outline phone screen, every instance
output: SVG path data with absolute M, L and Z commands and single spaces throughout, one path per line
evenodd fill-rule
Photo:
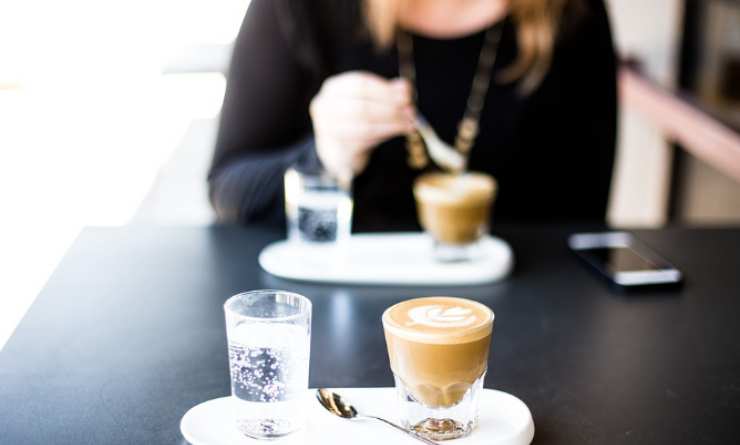
M 593 262 L 598 264 L 606 271 L 612 274 L 623 272 L 641 271 L 650 270 L 658 270 L 662 267 L 642 257 L 636 252 L 628 247 L 603 247 L 599 248 L 593 248 L 581 250 L 580 254 Z

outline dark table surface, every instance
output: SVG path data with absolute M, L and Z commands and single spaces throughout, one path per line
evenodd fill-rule
M 497 233 L 512 244 L 518 261 L 514 275 L 497 285 L 453 289 L 325 286 L 277 280 L 259 270 L 256 257 L 262 247 L 282 234 L 269 230 L 226 227 L 196 228 L 133 228 L 84 230 L 0 354 L 0 444 L 50 443 L 59 444 L 122 444 L 183 443 L 179 430 L 180 416 L 197 403 L 230 393 L 222 304 L 228 296 L 243 290 L 266 287 L 293 290 L 309 296 L 314 304 L 312 354 L 324 361 L 311 360 L 311 386 L 392 386 L 380 321 L 382 310 L 403 299 L 436 293 L 471 297 L 492 306 L 497 316 L 486 386 L 511 392 L 526 402 L 534 414 L 537 444 L 672 444 L 737 443 L 740 426 L 740 229 L 637 231 L 637 235 L 687 273 L 687 284 L 678 291 L 623 294 L 613 291 L 581 265 L 565 248 L 565 238 L 574 228 L 499 228 Z

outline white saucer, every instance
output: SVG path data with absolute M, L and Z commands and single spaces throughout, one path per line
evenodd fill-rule
M 432 241 L 425 233 L 413 232 L 410 233 L 355 234 L 341 247 L 284 241 L 279 241 L 266 246 L 259 256 L 259 263 L 264 270 L 278 277 L 306 281 L 359 284 L 452 286 L 484 284 L 500 280 L 509 274 L 513 266 L 513 252 L 505 241 L 495 237 L 484 237 L 479 244 L 479 258 L 471 261 L 452 263 L 441 263 L 432 258 Z
M 308 425 L 297 433 L 269 442 L 276 445 L 340 444 L 367 445 L 381 443 L 385 445 L 400 444 L 414 444 L 419 442 L 377 421 L 351 421 L 336 417 L 324 410 L 314 398 L 314 391 L 310 390 L 306 397 Z M 452 445 L 529 445 L 534 437 L 534 425 L 530 411 L 522 401 L 514 396 L 500 391 L 485 389 L 481 395 L 479 414 L 479 425 L 469 437 L 446 442 Z M 223 397 L 204 402 L 190 409 L 182 418 L 180 428 L 185 440 L 194 445 L 263 444 L 266 442 L 245 437 L 236 430 L 232 409 L 232 397 Z M 395 419 L 394 405 L 395 393 L 393 388 L 345 388 L 336 390 L 361 412 Z

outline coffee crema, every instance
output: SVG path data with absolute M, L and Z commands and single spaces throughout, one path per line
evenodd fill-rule
M 486 306 L 470 300 L 452 297 L 424 297 L 405 301 L 391 307 L 385 311 L 382 318 L 392 371 L 404 384 L 418 401 L 432 408 L 449 407 L 459 403 L 476 380 L 482 377 L 486 370 L 494 316 L 493 312 Z
M 484 305 L 467 299 L 452 297 L 424 297 L 404 301 L 387 309 L 383 315 L 383 321 L 384 327 L 400 337 L 412 341 L 446 344 L 457 343 L 465 343 L 490 335 L 494 315 L 492 311 Z
M 468 172 L 463 174 L 431 173 L 420 176 L 415 182 L 414 191 L 420 223 L 427 230 L 439 241 L 450 244 L 464 244 L 472 242 L 479 238 L 486 229 L 492 204 L 496 190 L 496 182 L 491 176 L 481 173 Z

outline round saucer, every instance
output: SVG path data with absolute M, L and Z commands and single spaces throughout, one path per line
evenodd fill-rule
M 282 438 L 269 441 L 274 445 L 347 444 L 347 438 L 352 438 L 351 443 L 358 445 L 384 443 L 389 444 L 413 444 L 413 440 L 379 422 L 373 421 L 350 421 L 338 418 L 327 412 L 314 400 L 313 389 L 306 399 L 308 415 L 308 424 L 304 429 Z M 486 389 L 481 393 L 478 426 L 470 436 L 449 442 L 455 445 L 529 445 L 534 437 L 534 426 L 531 414 L 525 403 L 513 395 L 501 391 Z M 182 418 L 180 428 L 185 440 L 194 445 L 264 444 L 264 442 L 244 436 L 236 429 L 232 407 L 233 399 L 228 396 L 204 402 L 190 409 Z M 388 407 L 388 401 L 395 399 L 395 390 L 391 388 L 343 388 L 335 390 L 353 403 L 360 412 L 377 415 L 393 419 L 393 412 Z
M 465 286 L 486 284 L 502 280 L 508 276 L 514 265 L 514 252 L 506 241 L 492 236 L 482 237 L 478 245 L 479 256 L 476 260 L 446 263 L 435 260 L 432 254 L 432 240 L 425 234 L 420 232 L 401 233 L 353 234 L 343 245 L 339 246 L 291 242 L 286 240 L 274 242 L 263 249 L 258 257 L 259 263 L 264 270 L 277 277 L 302 281 L 374 285 L 386 285 Z

